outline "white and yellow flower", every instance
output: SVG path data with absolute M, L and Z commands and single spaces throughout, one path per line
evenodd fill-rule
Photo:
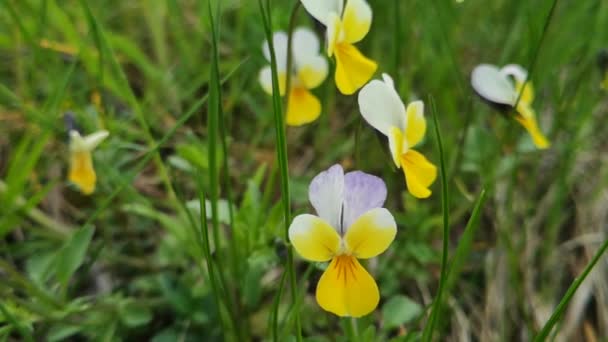
M 396 233 L 396 223 L 390 212 L 382 207 L 386 199 L 387 189 L 382 179 L 359 171 L 345 173 L 340 165 L 335 165 L 313 178 L 309 188 L 309 199 L 319 216 L 304 214 L 295 217 L 289 228 L 289 240 L 300 256 L 310 261 L 319 262 L 331 261 L 317 284 L 316 297 L 318 304 L 325 310 L 340 316 L 362 317 L 372 311 L 378 306 L 380 295 L 376 282 L 357 259 L 368 259 L 383 253 L 394 240 Z
M 488 64 L 480 64 L 472 71 L 471 78 L 471 84 L 476 93 L 484 99 L 492 103 L 499 105 L 505 105 L 515 109 L 518 114 L 514 117 L 529 133 L 536 147 L 540 149 L 545 149 L 549 147 L 550 143 L 541 131 L 538 125 L 535 112 L 531 105 L 534 98 L 534 90 L 531 82 L 526 82 L 527 76 L 527 71 L 519 65 L 511 64 L 499 69 L 498 67 Z
M 326 78 L 328 71 L 328 65 L 326 60 L 320 53 L 320 42 L 313 32 L 305 28 L 298 28 L 293 32 L 292 41 L 293 67 L 291 71 L 291 84 L 289 93 L 286 123 L 292 126 L 297 126 L 309 123 L 317 119 L 321 112 L 321 104 L 318 98 L 308 90 L 318 87 Z M 285 32 L 276 32 L 273 36 L 273 42 L 277 64 L 280 94 L 285 95 L 287 72 L 287 52 L 288 38 Z M 265 66 L 259 74 L 259 80 L 262 87 L 268 94 L 272 94 L 272 74 L 270 66 Z M 270 53 L 267 41 L 263 43 L 263 54 L 270 62 Z
M 69 131 L 70 141 L 69 147 L 70 151 L 70 167 L 68 176 L 68 180 L 76 185 L 82 193 L 88 195 L 94 192 L 96 183 L 96 174 L 93 165 L 91 153 L 110 133 L 104 130 L 82 137 L 79 132 L 75 130 Z
M 392 78 L 388 74 L 383 74 L 383 81 L 373 80 L 366 85 L 359 93 L 358 99 L 360 111 L 363 117 L 369 124 L 387 137 L 393 161 L 397 167 L 403 169 L 408 191 L 417 198 L 428 198 L 431 194 L 430 185 L 435 181 L 437 174 L 437 168 L 420 153 L 413 149 L 424 137 L 426 130 L 426 121 L 423 114 L 424 110 L 424 105 L 422 101 L 415 101 L 409 104 L 406 109 L 394 86 Z
M 354 93 L 371 79 L 377 68 L 377 63 L 366 57 L 353 45 L 363 39 L 369 31 L 372 23 L 372 9 L 365 0 L 346 0 L 346 7 L 343 0 L 301 0 L 302 4 L 310 14 L 327 28 L 327 53 L 329 57 L 336 56 L 335 82 L 341 93 L 349 95 Z

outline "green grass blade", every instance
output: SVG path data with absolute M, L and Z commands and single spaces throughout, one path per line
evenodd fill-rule
M 270 7 L 270 1 L 267 0 L 265 7 L 262 0 L 259 0 L 260 11 L 262 15 L 265 33 L 271 57 L 272 85 L 273 92 L 272 97 L 276 136 L 276 148 L 280 174 L 281 192 L 281 197 L 284 213 L 284 240 L 289 242 L 288 231 L 291 220 L 288 164 L 287 155 L 287 148 L 285 134 L 285 125 L 281 102 L 278 77 L 277 64 L 272 35 L 272 25 Z M 286 271 L 289 276 L 290 288 L 292 295 L 292 304 L 296 303 L 297 290 L 296 276 L 293 267 L 294 263 L 293 258 L 293 249 L 289 245 L 287 249 Z M 299 316 L 299 310 L 295 309 L 296 330 L 295 335 L 298 342 L 302 341 L 301 328 L 301 324 Z M 280 295 L 282 291 L 280 289 L 277 295 Z M 273 315 L 279 315 L 276 311 Z
M 580 286 L 608 248 L 608 238 L 600 247 L 592 259 L 582 272 L 580 276 L 577 277 L 568 289 L 566 293 L 559 303 L 557 307 L 539 333 L 535 336 L 534 341 L 536 342 L 541 341 L 545 341 L 551 332 L 552 328 L 555 326 L 562 316 L 568 304 Z
M 450 292 L 454 285 L 470 252 L 473 240 L 478 229 L 481 211 L 486 199 L 486 190 L 483 189 L 476 200 L 474 208 L 463 233 L 459 241 L 455 252 L 450 264 L 446 286 L 446 293 Z
M 160 139 L 145 153 L 143 157 L 136 165 L 133 171 L 124 178 L 119 186 L 105 199 L 87 219 L 85 223 L 81 226 L 85 226 L 93 223 L 102 212 L 113 203 L 114 198 L 123 191 L 126 187 L 130 185 L 135 178 L 164 144 L 172 137 L 173 137 L 177 130 L 185 124 L 208 100 L 208 95 L 204 95 L 201 99 L 194 103 L 188 111 L 182 115 L 166 134 Z M 233 76 L 236 72 L 246 61 L 245 59 L 241 64 L 237 65 L 223 80 L 222 83 L 224 83 Z
M 27 327 L 23 327 L 15 318 L 5 307 L 1 301 L 0 303 L 0 311 L 5 318 L 22 336 L 26 341 L 34 341 L 34 339 L 31 333 L 28 329 Z
M 423 331 L 422 341 L 431 341 L 438 316 L 441 311 L 442 302 L 442 298 L 447 278 L 448 265 L 447 264 L 449 248 L 449 232 L 450 228 L 449 213 L 449 197 L 448 180 L 446 170 L 444 153 L 435 104 L 433 97 L 431 95 L 430 101 L 434 124 L 436 138 L 439 152 L 440 162 L 441 188 L 441 195 L 443 234 L 442 252 L 441 273 L 439 281 L 439 287 L 433 303 L 432 309 L 429 320 Z
M 156 143 L 153 137 L 149 126 L 146 120 L 140 105 L 121 66 L 115 56 L 112 48 L 105 36 L 104 30 L 99 22 L 98 22 L 86 0 L 79 0 L 80 5 L 84 10 L 88 24 L 94 35 L 98 44 L 98 49 L 100 52 L 100 63 L 102 63 L 101 57 L 107 54 L 108 61 L 114 72 L 118 76 L 117 83 L 121 94 L 125 96 L 129 104 L 133 109 L 137 119 L 144 133 L 144 137 L 148 146 L 152 151 Z M 159 171 L 159 175 L 165 186 L 169 199 L 174 203 L 175 195 L 170 179 L 169 174 L 163 162 L 159 153 L 155 150 L 153 155 L 154 161 Z

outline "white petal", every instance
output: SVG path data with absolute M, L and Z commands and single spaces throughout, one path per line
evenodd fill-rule
M 313 179 L 309 187 L 309 199 L 319 216 L 340 232 L 341 228 L 342 207 L 344 198 L 344 172 L 342 167 L 338 163 L 327 170 L 320 173 Z
M 288 37 L 285 32 L 280 31 L 273 34 L 273 42 L 278 72 L 285 72 L 286 68 L 287 60 L 287 47 Z M 270 52 L 267 40 L 265 41 L 262 47 L 265 58 L 270 62 Z
M 514 77 L 516 81 L 520 83 L 524 83 L 526 81 L 528 74 L 526 70 L 522 67 L 520 65 L 514 64 L 510 64 L 505 66 L 500 70 L 501 73 L 505 75 Z
M 272 75 L 271 68 L 270 66 L 266 66 L 260 71 L 258 79 L 262 88 L 267 94 L 272 95 Z
M 86 136 L 83 138 L 84 146 L 85 146 L 87 150 L 91 151 L 96 148 L 99 144 L 109 136 L 109 132 L 104 130 L 99 131 Z
M 517 97 L 517 93 L 513 85 L 509 80 L 506 74 L 504 74 L 495 66 L 487 64 L 480 64 L 472 71 L 471 78 L 471 84 L 477 94 L 483 98 L 489 101 L 500 104 L 513 105 Z
M 309 59 L 313 58 L 319 55 L 320 44 L 318 39 L 315 33 L 309 29 L 301 27 L 296 29 L 293 33 L 292 49 L 295 62 L 296 66 L 300 65 L 305 61 Z
M 359 108 L 362 115 L 367 122 L 373 127 L 385 135 L 389 137 L 389 131 L 392 126 L 396 127 L 405 132 L 405 107 L 399 96 L 393 86 L 390 77 L 386 74 L 384 82 L 377 80 L 373 80 L 363 87 L 360 91 L 358 97 Z
M 393 88 L 395 88 L 394 86 L 394 82 L 391 76 L 385 73 L 383 73 L 382 76 L 384 82 L 388 85 Z
M 74 130 L 70 130 L 69 132 L 70 140 L 69 145 L 71 150 L 74 151 L 81 151 L 86 150 L 86 145 L 84 140 L 78 131 Z
M 327 26 L 327 17 L 329 13 L 333 12 L 340 17 L 342 13 L 343 7 L 343 0 L 301 0 L 302 4 L 309 14 L 324 25 Z

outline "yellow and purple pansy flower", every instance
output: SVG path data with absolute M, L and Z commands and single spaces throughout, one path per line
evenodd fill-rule
M 534 90 L 531 82 L 526 82 L 528 76 L 526 70 L 521 66 L 514 64 L 507 65 L 501 68 L 488 64 L 480 64 L 472 71 L 471 78 L 471 83 L 473 88 L 478 95 L 491 103 L 504 106 L 508 106 L 515 109 L 518 114 L 514 117 L 529 133 L 535 146 L 540 149 L 546 149 L 551 145 L 540 129 L 538 125 L 535 112 L 531 105 L 534 98 Z
M 372 10 L 369 4 L 364 0 L 347 0 L 344 7 L 344 0 L 301 0 L 301 2 L 310 15 L 326 27 L 327 31 L 327 53 L 329 57 L 336 56 L 335 82 L 340 92 L 347 95 L 353 94 L 366 83 L 370 80 L 377 69 L 377 63 L 363 55 L 354 45 L 365 37 L 370 29 L 372 21 Z
M 406 107 L 395 89 L 392 78 L 388 74 L 383 74 L 383 81 L 377 80 L 372 80 L 359 92 L 358 101 L 361 114 L 368 123 L 387 137 L 389 142 L 389 146 L 394 164 L 403 170 L 408 191 L 416 198 L 428 198 L 431 194 L 430 185 L 435 181 L 437 174 L 437 168 L 420 153 L 413 149 L 424 137 L 426 130 L 426 121 L 424 117 L 424 105 L 422 101 L 414 101 Z
M 280 93 L 282 97 L 285 93 L 287 73 L 291 72 L 291 77 L 286 118 L 286 124 L 293 126 L 300 126 L 311 122 L 317 119 L 321 112 L 321 104 L 318 98 L 309 91 L 319 86 L 326 78 L 328 71 L 328 65 L 326 60 L 320 53 L 320 42 L 313 32 L 305 28 L 297 28 L 294 32 L 292 38 L 292 44 L 293 66 L 290 72 L 287 65 L 288 35 L 283 32 L 276 32 L 273 36 L 273 43 L 276 59 Z M 272 95 L 272 75 L 270 66 L 265 66 L 259 74 L 259 81 L 265 92 Z M 270 62 L 270 53 L 267 41 L 263 43 L 263 54 Z
M 70 153 L 70 166 L 68 176 L 68 180 L 77 186 L 82 193 L 86 195 L 92 194 L 95 189 L 97 177 L 93 165 L 91 152 L 110 134 L 104 130 L 82 137 L 78 131 L 74 130 L 69 131 L 70 139 L 69 147 Z
M 368 259 L 383 253 L 394 240 L 396 233 L 396 223 L 390 212 L 382 207 L 386 199 L 387 191 L 385 183 L 378 177 L 359 171 L 345 173 L 340 165 L 334 165 L 314 178 L 309 187 L 309 199 L 318 216 L 307 214 L 297 215 L 289 227 L 289 237 L 293 246 L 300 256 L 310 261 L 317 262 L 331 261 L 318 282 L 316 290 L 316 298 L 319 305 L 325 310 L 340 316 L 361 317 L 373 311 L 378 306 L 380 295 L 376 282 L 357 259 Z

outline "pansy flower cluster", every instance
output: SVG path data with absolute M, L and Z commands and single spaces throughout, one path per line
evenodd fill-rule
M 384 252 L 395 238 L 397 229 L 393 216 L 383 206 L 387 196 L 387 187 L 381 178 L 359 171 L 345 172 L 340 165 L 335 165 L 314 177 L 309 188 L 309 199 L 317 215 L 304 214 L 294 217 L 289 229 L 289 239 L 300 256 L 312 262 L 330 262 L 317 284 L 316 299 L 321 308 L 339 316 L 361 317 L 371 312 L 378 306 L 380 296 L 377 284 L 358 260 L 374 257 Z M 328 57 L 335 61 L 335 85 L 342 94 L 349 95 L 358 92 L 358 106 L 363 120 L 386 137 L 392 161 L 397 168 L 402 170 L 408 193 L 417 198 L 428 198 L 432 193 L 430 188 L 437 178 L 437 167 L 417 149 L 425 137 L 427 125 L 424 113 L 424 103 L 418 99 L 405 106 L 390 76 L 384 73 L 381 79 L 371 80 L 378 69 L 377 63 L 363 54 L 356 46 L 369 33 L 373 15 L 371 6 L 364 0 L 300 0 L 305 10 L 325 28 L 325 49 Z M 328 63 L 321 54 L 319 41 L 313 32 L 302 27 L 293 31 L 291 51 L 287 51 L 289 36 L 283 32 L 275 33 L 273 39 L 276 52 L 280 95 L 288 94 L 287 125 L 298 126 L 317 120 L 321 111 L 321 102 L 309 91 L 322 84 L 328 73 Z M 526 70 L 520 66 L 513 64 L 500 68 L 487 64 L 480 64 L 471 73 L 471 83 L 474 90 L 480 97 L 499 108 L 515 113 L 514 119 L 526 129 L 538 149 L 548 148 L 550 143 L 539 127 L 533 106 L 534 91 Z M 267 93 L 272 94 L 270 66 L 260 71 L 259 82 Z M 266 42 L 262 48 L 266 59 L 271 61 Z M 293 66 L 287 66 L 289 52 L 293 57 Z M 286 89 L 287 74 L 291 77 L 290 89 Z

